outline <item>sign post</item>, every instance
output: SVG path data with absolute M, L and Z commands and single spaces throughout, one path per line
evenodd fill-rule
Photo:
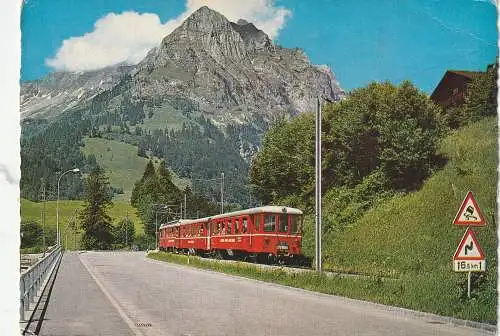
M 471 273 L 469 270 L 468 275 L 468 297 L 470 300 L 471 288 Z
M 457 213 L 453 222 L 454 225 L 464 225 L 468 226 L 461 241 L 458 246 L 453 258 L 453 266 L 455 272 L 467 272 L 467 294 L 469 299 L 471 296 L 471 276 L 472 272 L 486 272 L 486 266 L 485 255 L 477 240 L 474 231 L 472 231 L 471 226 L 486 226 L 486 221 L 471 191 L 469 191 L 462 203 Z

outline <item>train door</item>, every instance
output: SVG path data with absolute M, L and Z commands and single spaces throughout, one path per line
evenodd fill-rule
M 207 238 L 206 236 L 207 242 L 207 250 L 210 250 L 211 248 L 211 226 L 212 226 L 210 221 L 207 221 L 205 225 L 206 225 L 206 232 Z
M 289 219 L 287 213 L 281 213 L 277 215 L 278 219 L 278 225 L 277 232 L 278 230 L 277 246 L 277 250 L 278 254 L 288 254 L 289 250 L 289 230 L 290 226 L 289 223 Z
M 258 250 L 262 245 L 262 237 L 261 233 L 263 229 L 262 228 L 261 223 L 263 222 L 261 213 L 259 213 L 254 215 L 253 214 L 253 218 L 251 228 L 251 241 L 250 243 L 254 250 L 256 249 Z
M 249 217 L 247 216 L 243 216 L 241 219 L 241 231 L 244 236 L 243 237 L 244 241 L 247 242 L 248 242 L 248 247 L 251 248 L 252 246 L 252 234 L 249 227 Z
M 277 215 L 274 213 L 264 213 L 264 236 L 263 247 L 265 252 L 270 252 L 274 254 L 277 252 L 271 248 L 272 246 L 276 246 L 277 232 L 276 233 L 277 227 Z

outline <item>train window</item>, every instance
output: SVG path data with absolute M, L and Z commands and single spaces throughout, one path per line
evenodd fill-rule
M 220 229 L 219 233 L 222 234 L 226 234 L 227 227 L 227 223 L 226 223 L 223 221 L 221 221 L 220 225 Z
M 302 216 L 298 215 L 292 215 L 291 218 L 291 232 L 294 233 L 299 233 L 301 232 L 302 222 Z
M 280 214 L 279 217 L 279 232 L 288 232 L 288 226 L 287 215 L 285 214 Z
M 242 233 L 246 233 L 248 229 L 248 221 L 246 217 L 244 219 L 243 217 L 242 224 Z
M 228 219 L 227 223 L 227 227 L 226 234 L 230 235 L 232 232 L 232 220 L 230 219 Z
M 261 224 L 260 226 L 261 220 L 261 214 L 256 214 L 258 215 L 254 215 L 254 230 L 255 232 L 259 232 L 260 230 Z
M 264 216 L 264 232 L 274 232 L 276 227 L 276 216 L 272 214 L 268 214 Z
M 234 222 L 234 234 L 238 234 L 240 229 L 239 224 L 240 226 L 239 221 L 239 219 L 235 219 Z

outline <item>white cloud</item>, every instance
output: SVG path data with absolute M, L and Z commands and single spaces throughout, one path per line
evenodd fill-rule
M 235 22 L 241 18 L 253 23 L 260 29 L 264 30 L 271 38 L 275 38 L 283 27 L 287 18 L 291 15 L 291 11 L 285 8 L 275 6 L 273 0 L 248 0 L 244 1 L 224 0 L 187 0 L 185 11 L 177 17 L 162 24 L 157 14 L 147 13 L 126 12 L 119 14 L 111 13 L 98 20 L 94 25 L 94 30 L 81 36 L 73 37 L 63 41 L 54 58 L 46 59 L 46 64 L 57 70 L 76 71 L 89 71 L 120 63 L 135 64 L 142 60 L 149 50 L 159 44 L 162 38 L 170 33 L 177 27 L 191 14 L 202 6 L 206 5 L 224 15 L 230 20 Z

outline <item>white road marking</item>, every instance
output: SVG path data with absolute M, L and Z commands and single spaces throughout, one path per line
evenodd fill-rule
M 105 288 L 98 278 L 94 274 L 91 270 L 89 265 L 87 263 L 81 256 L 79 253 L 78 257 L 98 286 L 105 295 L 124 321 L 129 327 L 136 336 L 146 336 L 138 328 L 133 321 L 129 318 L 116 301 Z

